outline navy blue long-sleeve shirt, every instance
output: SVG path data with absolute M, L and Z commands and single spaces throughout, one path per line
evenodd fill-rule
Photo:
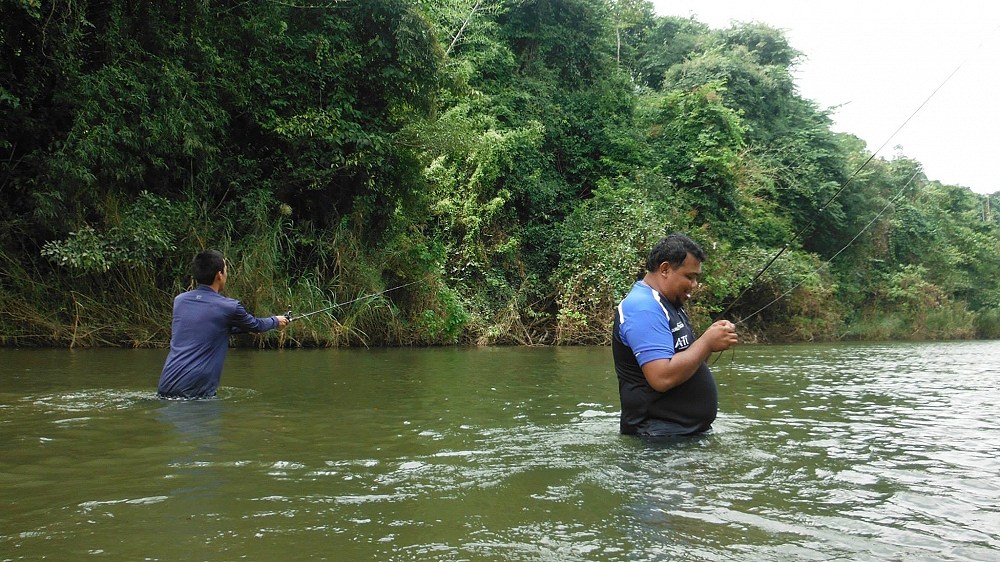
M 221 295 L 207 285 L 200 285 L 194 289 L 178 295 L 174 300 L 170 349 L 158 384 L 158 393 L 161 397 L 178 398 L 208 398 L 216 395 L 231 334 L 243 332 L 264 332 L 279 326 L 277 317 L 259 318 L 249 314 L 239 301 Z

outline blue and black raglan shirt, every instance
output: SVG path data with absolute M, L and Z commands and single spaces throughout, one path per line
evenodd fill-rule
M 279 326 L 277 317 L 259 318 L 249 314 L 239 301 L 221 295 L 205 284 L 179 295 L 174 300 L 170 348 L 158 386 L 158 396 L 170 398 L 208 398 L 216 395 L 231 334 L 247 332 L 264 332 Z
M 657 359 L 671 359 L 675 353 L 688 348 L 696 338 L 685 311 L 672 303 L 643 281 L 637 281 L 616 309 L 612 341 L 612 348 L 621 401 L 620 433 L 656 436 L 687 435 L 707 431 L 717 416 L 718 398 L 716 383 L 707 363 L 703 362 L 692 377 L 683 383 L 665 392 L 656 391 L 648 384 L 640 366 Z

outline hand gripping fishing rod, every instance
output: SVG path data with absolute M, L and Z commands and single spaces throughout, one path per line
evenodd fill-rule
M 419 281 L 413 281 L 377 292 L 339 303 L 333 304 L 327 307 L 307 313 L 293 316 L 290 308 L 285 316 L 290 324 L 293 320 L 300 320 L 316 314 L 322 313 L 340 307 L 369 298 L 373 298 L 414 284 Z

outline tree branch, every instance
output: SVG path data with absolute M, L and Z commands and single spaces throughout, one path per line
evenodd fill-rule
M 471 19 L 479 9 L 482 3 L 482 0 L 478 0 L 454 37 L 451 43 L 445 52 L 445 56 L 448 56 L 455 46 Z

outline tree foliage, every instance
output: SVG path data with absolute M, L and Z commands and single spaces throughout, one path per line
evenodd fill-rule
M 797 93 L 793 71 L 801 56 L 779 29 L 743 22 L 717 31 L 693 19 L 657 16 L 646 0 L 335 0 L 323 2 L 0 0 L 0 339 L 9 344 L 100 345 L 162 345 L 168 340 L 171 295 L 191 285 L 184 264 L 202 247 L 220 247 L 232 260 L 232 292 L 258 313 L 313 309 L 372 295 L 286 332 L 242 341 L 251 345 L 386 345 L 455 343 L 605 343 L 611 308 L 634 278 L 647 246 L 666 231 L 685 230 L 710 251 L 704 286 L 692 312 L 701 322 L 725 311 L 759 338 L 962 337 L 1000 334 L 1000 199 L 934 181 L 905 155 L 875 159 L 857 137 L 832 131 L 829 113 Z

